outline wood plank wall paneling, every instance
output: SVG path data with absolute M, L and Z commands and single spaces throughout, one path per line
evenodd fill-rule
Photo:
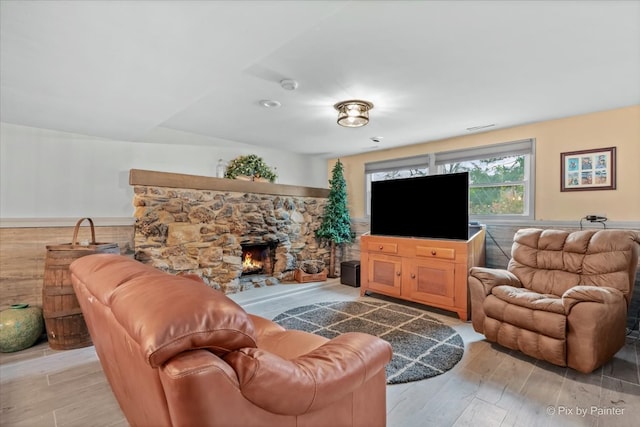
M 12 304 L 20 302 L 38 306 L 42 306 L 42 292 L 45 260 L 47 252 L 46 245 L 71 243 L 75 227 L 43 227 L 41 228 L 0 228 L 0 310 L 6 309 Z M 133 243 L 134 225 L 125 226 L 95 226 L 96 241 L 100 243 L 118 243 L 121 253 L 126 254 L 133 254 Z M 78 240 L 90 240 L 90 229 L 86 221 L 79 231 Z
M 45 227 L 41 228 L 0 228 L 0 311 L 19 301 L 41 306 L 42 302 L 42 284 L 44 273 L 44 263 L 46 255 L 46 245 L 53 244 L 70 243 L 73 233 L 73 227 Z M 494 268 L 506 268 L 509 259 L 513 236 L 517 230 L 528 226 L 543 228 L 560 228 L 542 226 L 532 223 L 531 225 L 521 224 L 501 225 L 487 224 L 486 251 L 486 266 Z M 121 226 L 96 227 L 96 237 L 99 242 L 118 242 L 122 253 L 133 254 L 133 245 L 134 225 Z M 340 276 L 340 261 L 360 260 L 360 236 L 369 231 L 369 222 L 363 219 L 352 219 L 352 230 L 357 234 L 354 243 L 340 248 L 337 254 L 336 275 Z M 629 311 L 628 326 L 638 328 L 636 319 L 640 312 L 640 268 L 636 275 L 635 287 Z M 572 231 L 580 228 L 561 227 Z

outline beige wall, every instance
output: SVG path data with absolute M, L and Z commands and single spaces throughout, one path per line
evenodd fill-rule
M 590 213 L 605 214 L 611 221 L 640 221 L 640 104 L 631 107 L 542 122 L 465 136 L 430 142 L 393 149 L 340 158 L 343 164 L 351 216 L 355 218 L 365 217 L 365 202 L 364 163 L 416 155 L 513 141 L 530 138 L 536 138 L 536 183 L 535 220 L 576 220 Z M 609 147 L 617 146 L 617 189 L 612 190 L 560 192 L 560 156 L 562 152 Z M 335 158 L 328 163 L 330 172 L 335 163 Z

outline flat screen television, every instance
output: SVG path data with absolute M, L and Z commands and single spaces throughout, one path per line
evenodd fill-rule
M 421 177 L 379 181 L 373 181 L 371 188 L 371 203 L 370 234 L 377 235 L 467 240 L 469 232 L 469 181 L 468 172 L 450 174 L 432 175 Z

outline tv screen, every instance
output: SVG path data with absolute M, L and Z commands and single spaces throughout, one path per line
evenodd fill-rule
M 379 181 L 373 181 L 371 191 L 371 234 L 393 236 L 452 239 L 467 240 L 469 225 L 468 211 L 469 185 L 468 172 Z

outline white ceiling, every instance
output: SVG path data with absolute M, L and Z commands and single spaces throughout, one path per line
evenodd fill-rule
M 467 127 L 495 124 L 492 129 L 640 104 L 640 1 L 174 1 L 1 1 L 1 121 L 10 123 L 130 141 L 144 141 L 161 127 L 228 140 L 321 156 L 339 156 L 468 134 Z M 357 97 L 374 103 L 370 124 L 355 130 L 336 125 L 335 102 Z M 286 77 L 300 82 L 297 91 L 285 91 L 278 82 Z M 281 101 L 281 108 L 266 109 L 257 103 L 261 98 Z M 380 143 L 371 142 L 370 137 L 384 137 Z

